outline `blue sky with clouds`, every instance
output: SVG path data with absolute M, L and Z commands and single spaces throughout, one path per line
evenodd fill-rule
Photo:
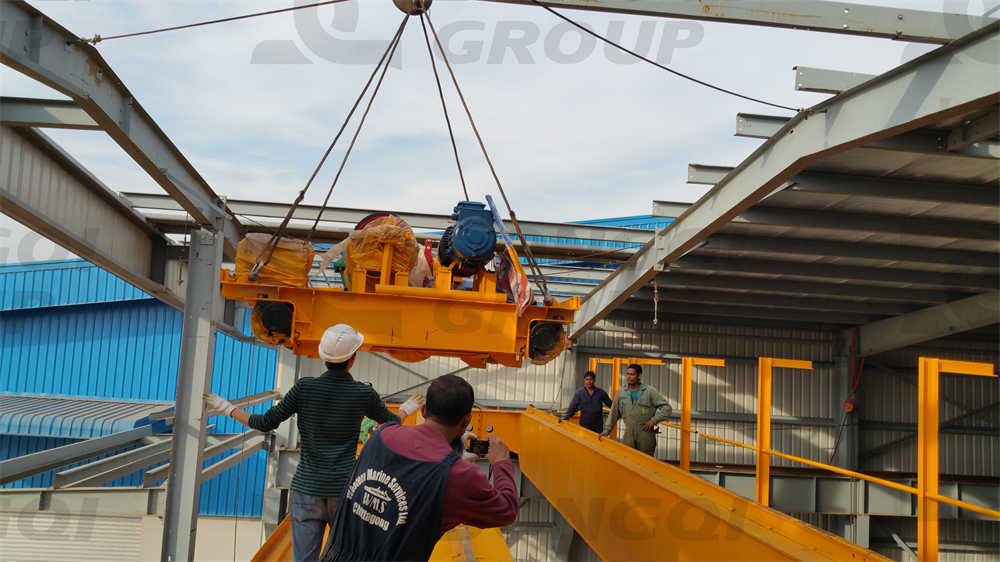
M 736 165 L 762 141 L 733 137 L 737 112 L 787 115 L 792 113 L 707 90 L 643 63 L 623 64 L 621 55 L 586 43 L 541 8 L 462 0 L 436 0 L 430 13 L 451 54 L 466 59 L 454 67 L 499 174 L 520 219 L 563 221 L 650 213 L 652 199 L 693 202 L 708 189 L 685 184 L 687 163 Z M 372 41 L 389 39 L 403 15 L 387 0 L 351 0 L 352 6 L 332 6 L 162 34 L 103 42 L 97 48 L 136 97 L 220 196 L 289 203 L 312 171 L 371 70 Z M 792 66 L 801 65 L 879 74 L 929 50 L 929 46 L 886 40 L 749 26 L 565 11 L 601 34 L 619 33 L 624 44 L 698 78 L 788 106 L 808 107 L 826 96 L 794 91 Z M 447 213 L 460 197 L 461 191 L 418 19 L 410 21 L 401 44 L 399 62 L 389 73 L 330 204 L 339 206 Z M 31 3 L 78 36 L 111 35 L 291 6 L 293 1 L 178 1 L 35 0 Z M 49 134 L 115 191 L 161 191 L 103 132 L 48 130 Z M 497 193 L 449 81 L 443 81 L 472 198 Z M 980 14 L 996 5 L 996 0 L 886 0 L 872 3 L 915 9 Z M 0 70 L 0 95 L 61 98 L 62 96 L 5 67 Z M 26 231 L 0 216 L 0 245 L 8 262 L 19 259 L 14 249 Z M 320 203 L 343 153 L 336 149 L 306 200 Z M 32 252 L 37 260 L 53 255 L 43 244 Z

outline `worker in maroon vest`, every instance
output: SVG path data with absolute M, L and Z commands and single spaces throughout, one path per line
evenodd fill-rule
M 494 485 L 477 466 L 460 458 L 452 445 L 462 437 L 470 421 L 475 396 L 471 385 L 456 375 L 445 375 L 434 380 L 428 388 L 423 412 L 426 422 L 417 426 L 403 426 L 391 421 L 379 428 L 368 441 L 362 451 L 338 506 L 333 529 L 323 554 L 323 560 L 428 560 L 441 535 L 461 523 L 484 528 L 511 525 L 517 517 L 518 500 L 509 448 L 492 435 L 486 459 L 493 465 Z

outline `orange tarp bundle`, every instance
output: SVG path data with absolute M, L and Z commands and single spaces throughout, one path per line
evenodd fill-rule
M 259 282 L 264 283 L 301 287 L 308 286 L 308 276 L 313 264 L 314 252 L 312 245 L 305 240 L 283 237 L 279 241 L 269 262 L 259 273 Z M 266 251 L 272 235 L 265 233 L 250 233 L 239 243 L 235 262 L 237 275 L 247 275 L 259 260 L 267 259 Z
M 345 259 L 347 270 L 361 269 L 373 274 L 381 271 L 384 250 L 389 247 L 393 250 L 391 266 L 392 273 L 409 273 L 416 263 L 419 249 L 413 231 L 406 222 L 397 217 L 389 215 L 372 220 L 361 229 L 351 233 L 347 241 Z

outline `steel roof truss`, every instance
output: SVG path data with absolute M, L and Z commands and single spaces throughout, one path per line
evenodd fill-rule
M 100 126 L 84 111 L 74 102 L 70 100 L 59 100 L 5 97 L 0 97 L 0 124 L 5 126 L 54 128 L 86 130 L 102 130 Z
M 0 23 L 5 31 L 0 37 L 0 62 L 70 97 L 136 161 L 151 177 L 182 205 L 201 225 L 213 230 L 221 230 L 226 238 L 227 255 L 234 255 L 242 230 L 238 221 L 228 213 L 224 202 L 217 196 L 189 162 L 132 95 L 94 47 L 84 42 L 25 2 L 4 2 L 0 17 Z
M 992 291 L 971 297 L 861 326 L 859 330 L 859 349 L 862 356 L 872 355 L 994 324 L 1000 323 L 1000 292 Z
M 824 280 L 871 281 L 906 285 L 950 287 L 973 290 L 990 290 L 1000 285 L 1000 279 L 993 275 L 956 274 L 956 273 L 869 267 L 822 263 L 730 258 L 719 258 L 693 254 L 684 257 L 671 264 L 669 269 L 710 271 L 771 275 L 785 275 L 797 277 L 816 277 Z
M 920 263 L 929 263 L 1000 269 L 1000 257 L 997 253 L 872 243 L 778 237 L 764 237 L 722 234 L 715 234 L 707 240 L 702 248 L 752 252 L 766 254 L 781 254 L 811 256 L 822 256 Z
M 792 68 L 795 73 L 794 90 L 799 91 L 804 91 L 820 93 L 838 94 L 872 79 L 875 75 L 817 68 L 804 66 L 796 66 Z
M 887 38 L 918 42 L 944 44 L 994 20 L 985 17 L 864 5 L 860 4 L 828 1 L 820 2 L 804 0 L 674 0 L 668 2 L 658 0 L 547 0 L 541 3 L 551 7 L 731 23 Z M 487 0 L 500 3 L 535 5 L 534 0 Z
M 870 299 L 886 302 L 899 302 L 933 304 L 943 303 L 960 298 L 967 293 L 930 289 L 921 289 L 863 285 L 852 283 L 828 283 L 787 279 L 736 276 L 720 274 L 702 274 L 670 270 L 655 277 L 656 283 L 661 288 L 670 287 L 719 289 L 767 294 L 804 295 L 829 297 Z
M 827 156 L 992 105 L 1000 90 L 1000 79 L 992 63 L 1000 24 L 994 23 L 899 67 L 797 115 L 730 173 L 668 228 L 662 230 L 630 260 L 624 264 L 585 300 L 576 318 L 571 337 L 575 339 L 618 306 L 634 292 L 649 283 L 663 265 L 676 261 L 713 233 L 812 164 Z M 948 100 L 948 105 L 942 106 L 941 100 Z
M 862 147 L 920 154 L 951 155 L 957 158 L 1000 158 L 1000 142 L 985 140 L 996 136 L 994 123 L 988 120 L 990 116 L 986 115 L 952 131 L 916 131 L 876 140 Z M 766 139 L 777 133 L 790 119 L 789 117 L 743 113 L 737 113 L 735 136 L 740 137 Z M 697 182 L 689 179 L 689 183 L 715 183 L 724 176 L 729 167 L 692 164 L 703 173 L 694 175 Z M 706 175 L 713 171 L 716 175 Z

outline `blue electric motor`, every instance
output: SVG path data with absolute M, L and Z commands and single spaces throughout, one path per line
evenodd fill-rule
M 451 216 L 455 223 L 447 228 L 441 238 L 438 248 L 438 259 L 442 265 L 448 266 L 457 261 L 454 271 L 457 276 L 472 276 L 493 259 L 496 240 L 496 234 L 492 212 L 486 208 L 484 203 L 468 201 L 461 201 L 456 205 Z

